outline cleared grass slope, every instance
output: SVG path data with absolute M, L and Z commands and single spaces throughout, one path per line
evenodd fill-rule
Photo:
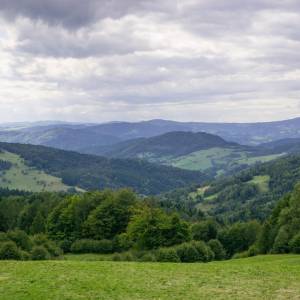
M 66 191 L 72 187 L 63 184 L 61 179 L 57 177 L 47 174 L 44 172 L 28 166 L 20 156 L 9 152 L 0 152 L 0 159 L 11 163 L 12 167 L 8 170 L 0 172 L 0 187 L 3 188 L 15 189 L 20 190 L 36 192 L 47 191 Z
M 277 256 L 263 256 L 251 258 L 204 264 L 141 263 L 128 262 L 84 261 L 60 261 L 26 262 L 0 261 L 0 291 L 1 299 L 7 300 L 48 299 L 73 299 L 129 300 L 170 299 L 176 300 L 223 299 L 300 299 L 300 256 L 292 255 L 281 255 Z

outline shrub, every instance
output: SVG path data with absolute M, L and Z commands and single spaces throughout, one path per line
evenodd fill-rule
M 50 259 L 50 255 L 49 253 L 44 246 L 34 246 L 31 253 L 31 259 L 34 260 L 45 260 Z
M 116 236 L 113 241 L 115 251 L 116 251 L 120 252 L 129 250 L 133 245 L 133 243 L 128 234 L 124 233 L 121 234 Z
M 199 255 L 197 249 L 190 243 L 184 243 L 176 247 L 176 252 L 182 262 L 187 262 L 187 263 L 199 261 Z
M 213 261 L 215 259 L 215 255 L 211 248 L 209 246 L 205 246 L 207 247 L 208 257 L 207 262 Z
M 190 244 L 193 246 L 194 246 L 198 253 L 198 257 L 197 260 L 202 262 L 206 262 L 214 259 L 214 254 L 211 249 L 208 248 L 204 242 L 200 241 L 194 241 Z
M 275 239 L 271 252 L 277 254 L 283 253 L 287 253 L 289 249 L 289 245 L 288 244 L 289 240 L 289 236 L 287 231 L 285 227 L 281 227 Z
M 216 255 L 214 255 L 215 260 L 222 260 L 226 258 L 226 252 L 223 246 L 219 240 L 215 239 L 208 241 L 208 245 L 214 253 Z
M 11 240 L 15 242 L 17 246 L 26 251 L 30 251 L 32 247 L 32 243 L 27 233 L 21 230 L 12 230 L 14 231 L 10 231 L 7 233 L 7 237 Z
M 122 255 L 122 260 L 127 261 L 135 261 L 136 259 L 134 255 L 130 252 L 127 252 Z
M 248 256 L 250 257 L 255 256 L 259 254 L 259 250 L 257 246 L 256 245 L 252 245 L 248 250 L 247 253 L 248 251 Z
M 232 256 L 232 259 L 238 259 L 245 258 L 249 257 L 249 255 L 248 251 L 244 251 L 244 252 L 237 253 Z
M 58 244 L 59 246 L 63 251 L 64 252 L 66 253 L 71 251 L 72 241 L 66 239 L 64 240 L 59 242 Z
M 144 262 L 154 262 L 156 261 L 156 257 L 152 254 L 154 253 L 148 252 L 144 254 L 139 260 L 139 261 Z
M 192 225 L 191 230 L 192 234 L 192 238 L 195 240 L 201 240 L 206 242 L 212 239 L 216 238 L 218 231 L 218 227 L 216 222 L 212 220 L 206 220 L 208 221 L 203 221 Z
M 157 254 L 156 257 L 157 261 L 162 262 L 180 262 L 180 258 L 177 253 L 175 248 L 161 248 L 157 250 Z
M 289 243 L 290 251 L 297 254 L 300 254 L 300 233 L 296 235 L 295 235 Z
M 119 253 L 114 253 L 112 257 L 112 260 L 115 261 L 122 261 L 122 255 Z
M 15 242 L 11 241 L 9 241 L 1 244 L 0 245 L 0 259 L 5 260 L 20 260 L 22 259 L 22 255 Z
M 2 232 L 0 232 L 0 244 L 1 242 L 5 242 L 9 241 L 9 239 L 6 233 Z
M 30 257 L 30 253 L 26 252 L 28 251 L 20 250 L 21 258 L 22 260 L 26 261 L 30 260 L 31 256 Z
M 112 253 L 113 251 L 113 245 L 112 241 L 108 240 L 94 240 L 85 239 L 81 240 L 78 240 L 73 243 L 71 247 L 71 252 L 76 253 L 96 253 L 105 254 Z
M 44 234 L 37 234 L 32 237 L 32 243 L 37 246 L 44 246 L 49 253 L 52 257 L 57 257 L 62 255 L 63 253 L 63 252 L 56 244 L 56 243 L 48 239 L 46 235 Z

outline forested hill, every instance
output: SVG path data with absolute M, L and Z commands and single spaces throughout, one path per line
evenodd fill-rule
M 233 176 L 229 177 L 225 177 L 212 181 L 211 183 L 201 187 L 193 193 L 189 193 L 186 197 L 193 198 L 198 208 L 209 214 L 224 219 L 222 220 L 233 222 L 238 220 L 265 219 L 271 212 L 274 206 L 283 195 L 293 190 L 293 188 L 300 180 L 300 155 L 291 155 L 266 163 L 256 165 Z
M 195 183 L 203 182 L 207 177 L 203 173 L 183 170 L 171 167 L 154 165 L 143 161 L 123 159 L 109 159 L 97 156 L 80 154 L 79 153 L 49 148 L 48 147 L 19 144 L 0 143 L 0 150 L 16 154 L 25 160 L 25 163 L 35 168 L 62 179 L 63 184 L 70 186 L 76 186 L 87 190 L 94 189 L 130 187 L 142 194 L 156 194 L 176 188 Z
M 133 123 L 125 122 L 113 122 L 102 124 L 77 124 L 56 122 L 50 122 L 27 124 L 0 124 L 0 141 L 12 143 L 27 143 L 48 146 L 68 150 L 81 151 L 91 146 L 92 149 L 99 146 L 110 145 L 127 140 L 139 138 L 147 138 L 164 134 L 169 132 L 178 131 L 205 132 L 220 136 L 226 140 L 235 142 L 241 144 L 256 145 L 273 141 L 280 139 L 295 138 L 300 138 L 299 125 L 300 127 L 300 118 L 276 122 L 256 123 L 214 123 L 192 122 L 180 122 L 164 120 L 152 120 Z
M 144 157 L 148 155 L 155 157 L 163 157 L 167 156 L 172 157 L 176 157 L 186 155 L 198 151 L 208 149 L 215 147 L 242 147 L 234 143 L 226 142 L 225 140 L 218 136 L 202 132 L 197 133 L 180 131 L 175 131 L 149 138 L 143 138 L 126 141 L 111 146 L 95 148 L 94 151 L 95 154 L 103 154 L 107 156 L 123 158 Z

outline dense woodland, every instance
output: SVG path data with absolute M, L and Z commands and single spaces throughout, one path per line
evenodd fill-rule
M 255 219 L 261 221 L 265 220 L 271 213 L 279 199 L 292 190 L 295 185 L 300 181 L 300 155 L 289 155 L 289 156 L 266 163 L 256 165 L 240 172 L 232 176 L 225 176 L 213 181 L 208 181 L 203 185 L 208 187 L 203 194 L 196 197 L 191 197 L 191 193 L 196 191 L 197 187 L 189 187 L 175 190 L 164 194 L 160 196 L 166 206 L 177 207 L 181 209 L 185 207 L 192 214 L 198 206 L 201 210 L 201 204 L 209 203 L 210 207 L 207 213 L 215 218 L 220 222 L 231 223 L 239 221 L 246 221 Z M 266 176 L 266 190 L 261 190 L 259 184 L 255 184 L 252 179 L 256 176 Z
M 61 256 L 62 252 L 113 254 L 112 259 L 118 260 L 160 261 L 189 262 L 216 260 L 255 255 L 261 253 L 286 253 L 291 252 L 300 253 L 300 189 L 298 185 L 292 193 L 286 195 L 278 204 L 269 218 L 262 223 L 255 220 L 244 222 L 238 222 L 228 225 L 223 224 L 212 218 L 201 214 L 188 216 L 184 212 L 185 220 L 178 215 L 179 208 L 164 207 L 158 199 L 150 198 L 141 198 L 132 191 L 127 189 L 116 191 L 107 190 L 75 194 L 45 193 L 18 195 L 14 194 L 1 196 L 0 204 L 0 258 L 31 259 L 44 259 Z
M 110 159 L 97 156 L 80 154 L 75 152 L 66 151 L 40 146 L 18 144 L 0 143 L 0 149 L 16 154 L 22 157 L 26 162 L 30 166 L 62 179 L 63 183 L 70 186 L 76 186 L 86 190 L 91 190 L 108 188 L 115 189 L 126 187 L 131 187 L 140 194 L 149 195 L 153 195 L 157 194 L 205 180 L 209 177 L 201 172 L 189 171 L 171 167 L 152 164 L 141 160 L 125 159 Z

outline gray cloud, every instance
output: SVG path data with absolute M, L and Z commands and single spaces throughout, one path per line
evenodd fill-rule
M 36 21 L 40 20 L 50 25 L 61 25 L 71 29 L 77 29 L 88 25 L 105 18 L 119 18 L 125 15 L 137 12 L 160 11 L 164 11 L 174 6 L 174 1 L 168 0 L 154 0 L 150 1 L 144 0 L 64 0 L 48 0 L 44 1 L 36 0 L 0 0 L 0 11 L 2 11 L 3 15 L 9 18 L 14 18 L 21 16 L 29 18 Z
M 267 119 L 296 116 L 299 112 L 300 48 L 299 42 L 300 2 L 292 0 L 191 0 L 173 1 L 169 0 L 139 1 L 130 0 L 116 1 L 39 0 L 16 1 L 0 0 L 0 9 L 3 17 L 0 21 L 3 29 L 0 35 L 0 118 L 23 118 L 36 118 L 72 119 L 95 121 L 160 117 L 181 119 L 210 120 L 256 120 L 257 111 L 268 109 Z

